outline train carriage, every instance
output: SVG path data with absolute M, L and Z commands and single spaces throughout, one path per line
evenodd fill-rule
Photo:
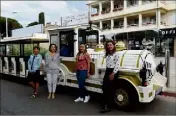
M 90 55 L 92 60 L 90 72 L 92 77 L 86 80 L 86 88 L 90 91 L 99 93 L 103 93 L 101 87 L 106 67 L 106 62 L 104 56 L 105 52 L 104 51 L 104 45 L 100 42 L 101 34 L 101 30 L 97 29 L 96 27 L 92 26 L 92 28 L 87 25 L 78 25 L 76 26 L 71 26 L 54 29 L 49 30 L 50 38 L 50 43 L 56 43 L 60 49 L 60 55 L 61 61 L 60 65 L 61 67 L 59 76 L 60 80 L 58 84 L 71 87 L 78 87 L 77 82 L 75 71 L 75 57 L 78 51 L 78 47 L 81 42 L 87 45 L 87 50 Z M 116 44 L 118 55 L 119 53 L 120 59 L 119 63 L 120 65 L 118 81 L 116 83 L 116 90 L 114 94 L 114 101 L 119 108 L 125 108 L 129 106 L 134 101 L 138 102 L 147 103 L 151 102 L 155 97 L 157 95 L 164 91 L 167 79 L 156 72 L 156 67 L 153 54 L 149 51 L 145 50 L 125 50 L 125 45 L 123 45 L 123 42 L 117 42 Z M 147 67 L 145 71 L 147 75 L 143 78 L 141 74 L 143 70 L 143 66 Z M 69 54 L 63 54 L 64 50 L 63 48 L 67 49 Z M 64 47 L 67 46 L 67 48 Z
M 20 37 L 11 37 L 5 38 L 0 41 L 0 48 L 1 52 L 0 57 L 0 73 L 4 74 L 11 75 L 23 78 L 26 78 L 28 73 L 27 64 L 29 57 L 33 52 L 33 46 L 40 46 L 41 43 L 48 43 L 49 41 L 48 35 L 39 33 L 35 33 L 33 34 L 28 36 Z M 25 49 L 28 47 L 30 49 Z M 42 71 L 41 72 L 42 74 Z
M 1 40 L 0 46 L 1 50 L 0 63 L 0 73 L 19 76 L 26 79 L 27 73 L 27 60 L 29 56 L 24 56 L 24 44 L 34 43 L 38 45 L 44 42 L 55 43 L 58 47 L 58 51 L 60 54 L 60 71 L 58 77 L 58 85 L 73 87 L 78 88 L 75 70 L 75 57 L 78 51 L 78 47 L 80 43 L 86 44 L 87 50 L 90 55 L 92 59 L 90 69 L 91 78 L 86 79 L 86 86 L 87 90 L 98 93 L 102 93 L 101 87 L 106 67 L 106 61 L 104 55 L 104 45 L 101 41 L 101 37 L 102 33 L 96 26 L 84 25 L 75 25 L 73 26 L 61 27 L 49 30 L 49 37 L 45 34 L 33 34 L 32 36 L 20 38 L 13 38 L 5 39 Z M 120 57 L 119 65 L 120 63 L 119 73 L 114 94 L 114 101 L 118 107 L 123 109 L 128 107 L 134 102 L 148 103 L 154 100 L 155 96 L 159 94 L 164 91 L 167 79 L 156 72 L 156 66 L 154 60 L 153 54 L 149 51 L 145 50 L 126 50 L 123 42 L 116 42 L 117 52 Z M 5 52 L 9 52 L 6 46 L 10 44 L 19 44 L 19 54 L 15 56 L 11 56 Z M 146 76 L 142 78 L 141 74 L 145 71 Z M 144 65 L 147 69 L 143 70 Z M 46 80 L 46 76 L 44 79 Z

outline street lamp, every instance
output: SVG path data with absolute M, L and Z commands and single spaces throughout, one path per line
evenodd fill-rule
M 8 18 L 6 16 L 6 37 L 8 37 Z M 18 13 L 16 12 L 12 12 L 12 14 Z

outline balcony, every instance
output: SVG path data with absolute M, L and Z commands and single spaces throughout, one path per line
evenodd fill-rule
M 114 1 L 114 7 L 113 12 L 115 12 L 120 11 L 124 9 L 124 4 L 123 0 L 116 0 L 118 1 Z
M 105 2 L 103 3 L 102 4 L 102 9 L 101 14 L 103 14 L 110 13 L 111 9 L 111 5 L 110 2 Z
M 127 0 L 127 7 L 133 7 L 138 6 L 138 0 Z
M 142 0 L 142 5 L 154 3 L 152 2 L 156 2 L 156 0 Z
M 110 30 L 111 28 L 111 20 L 106 20 L 108 21 L 103 21 L 102 24 L 102 29 L 105 30 Z
M 137 15 L 133 16 L 127 17 L 127 28 L 134 27 L 139 27 L 139 17 L 140 16 Z
M 154 11 L 153 13 L 143 14 L 142 17 L 142 26 L 147 26 L 156 25 L 156 14 Z
M 99 14 L 99 5 L 92 5 L 91 10 L 91 17 L 98 16 Z
M 100 27 L 100 23 L 98 22 L 93 22 L 92 24 L 98 27 L 99 29 Z
M 124 28 L 124 18 L 119 18 L 121 19 L 114 19 L 114 27 L 113 28 L 115 29 L 119 29 Z

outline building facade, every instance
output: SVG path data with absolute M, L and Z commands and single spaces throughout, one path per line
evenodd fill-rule
M 94 1 L 89 1 L 87 5 L 89 6 L 89 10 L 90 20 L 101 29 L 104 35 L 107 35 L 107 37 L 112 37 L 112 34 L 118 42 L 118 40 L 120 40 L 124 41 L 124 42 L 128 48 L 129 49 L 144 49 L 145 45 L 145 43 L 149 42 L 153 44 L 153 49 L 156 56 L 164 56 L 165 48 L 169 48 L 171 52 L 171 56 L 176 56 L 176 43 L 176 33 L 175 35 L 176 27 L 176 1 L 156 0 L 106 0 L 98 1 L 100 0 L 96 0 Z M 168 33 L 163 35 L 164 31 L 167 31 L 171 32 L 172 30 L 172 34 L 168 35 Z

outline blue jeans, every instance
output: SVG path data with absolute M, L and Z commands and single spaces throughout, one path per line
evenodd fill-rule
M 84 97 L 88 95 L 88 92 L 85 87 L 85 81 L 87 77 L 87 72 L 89 71 L 85 70 L 77 70 L 76 73 L 76 75 L 79 87 L 79 97 L 84 98 L 86 98 Z

